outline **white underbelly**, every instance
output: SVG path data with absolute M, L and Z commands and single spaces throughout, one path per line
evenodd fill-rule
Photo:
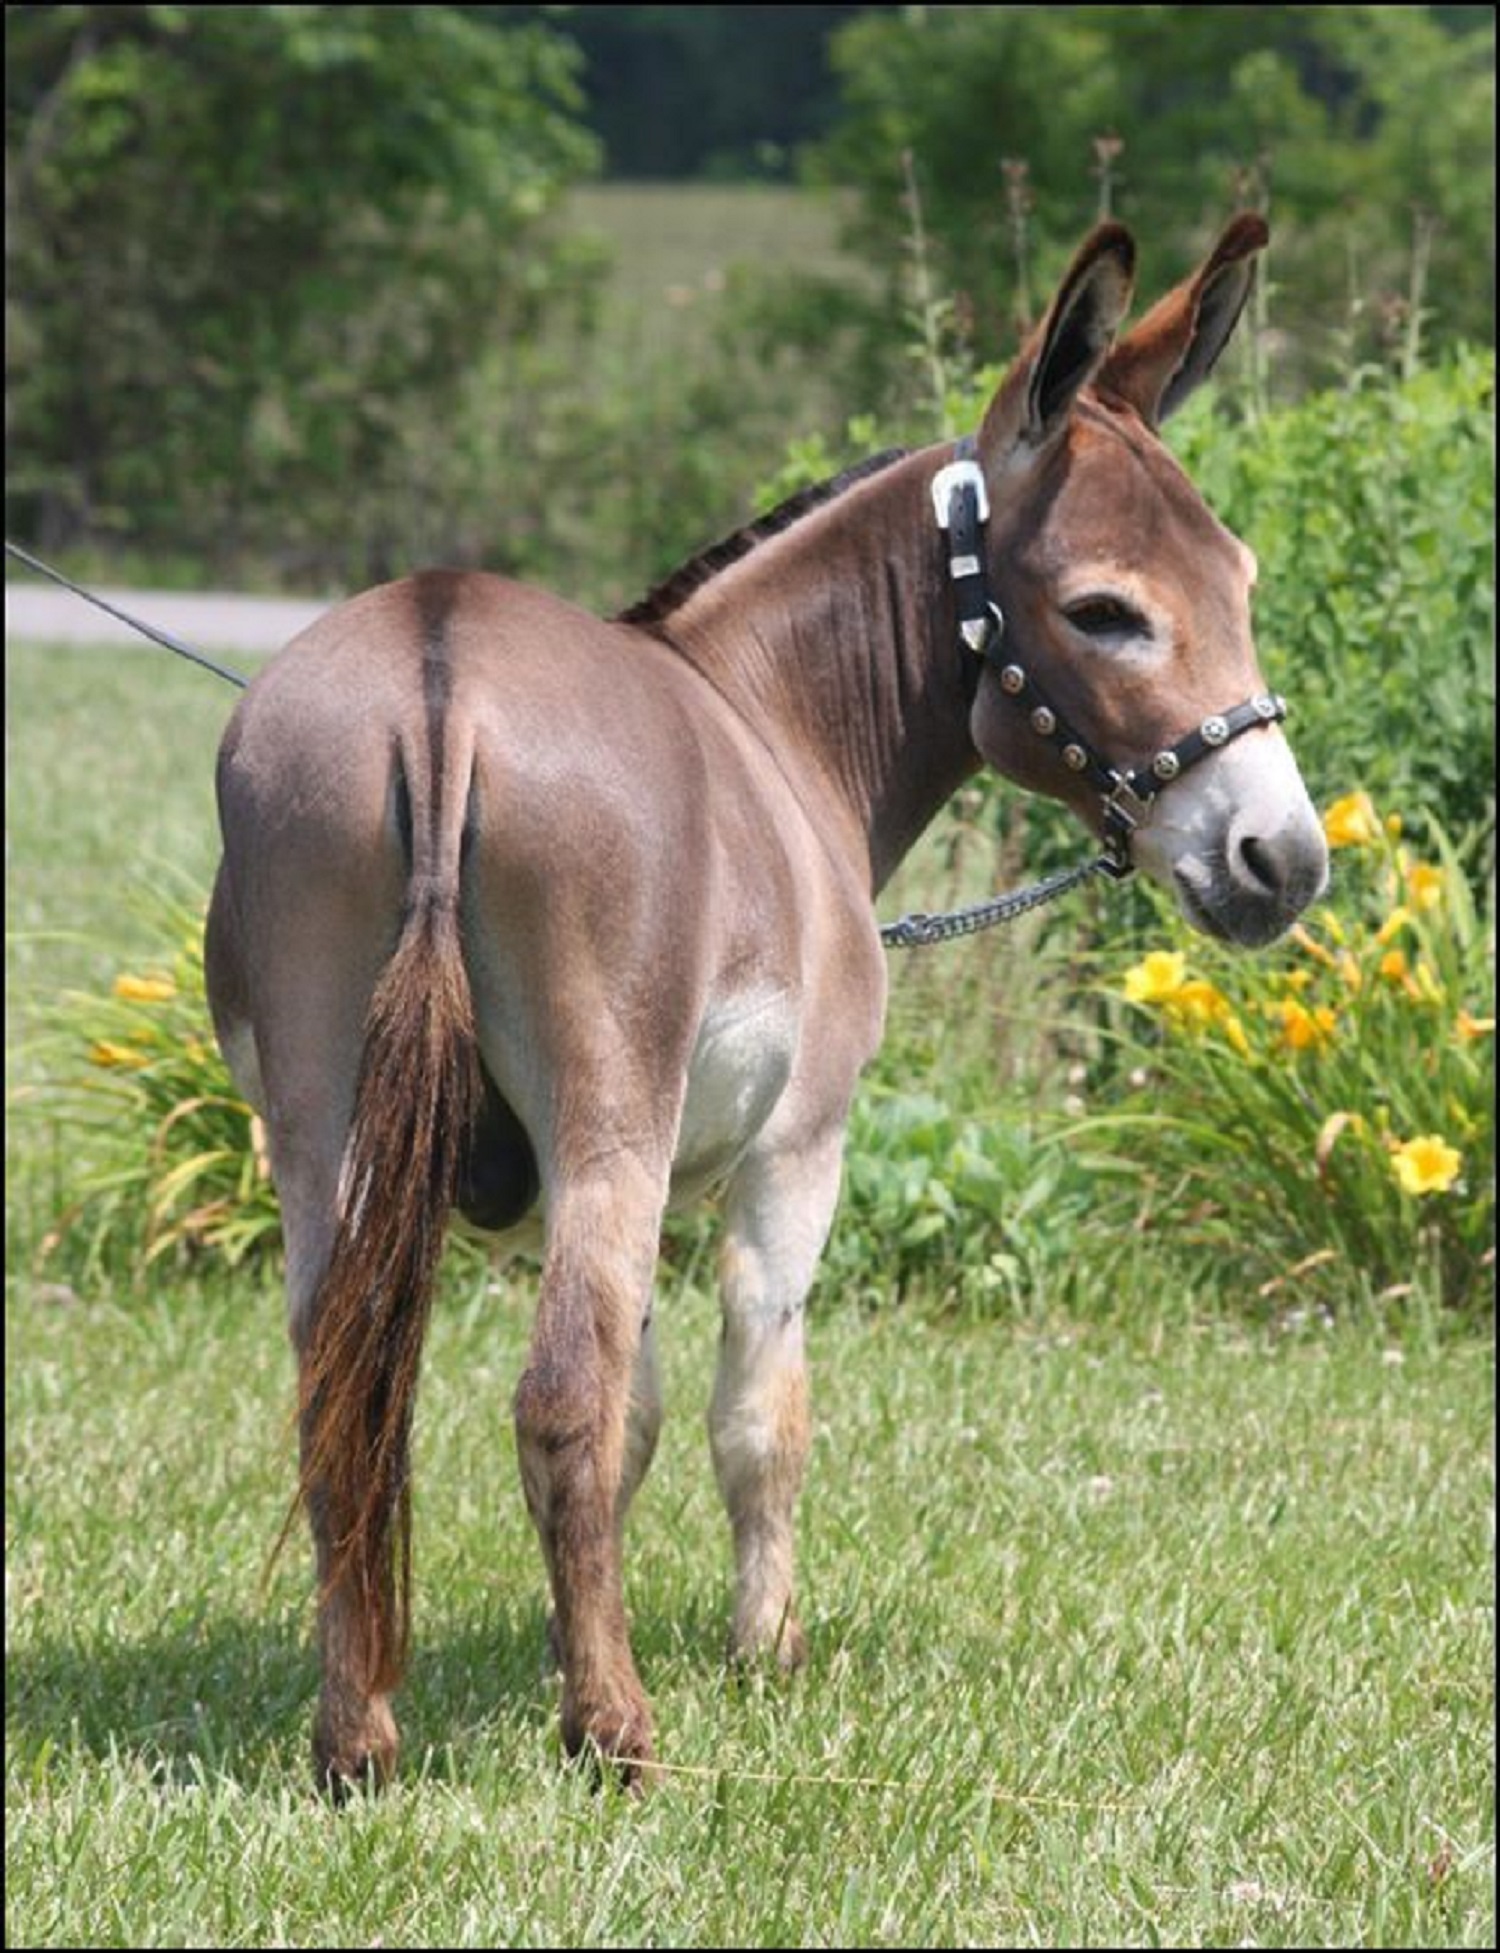
M 690 1198 L 725 1175 L 764 1125 L 787 1083 L 796 1049 L 798 1025 L 795 1010 L 785 992 L 761 990 L 735 997 L 707 1014 L 701 1027 L 689 1070 L 688 1085 L 673 1166 L 671 1189 L 673 1203 Z

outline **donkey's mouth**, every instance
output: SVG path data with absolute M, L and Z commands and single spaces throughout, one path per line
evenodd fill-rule
M 1291 927 L 1316 892 L 1315 886 L 1293 891 L 1252 890 L 1237 884 L 1226 874 L 1217 876 L 1204 864 L 1196 861 L 1178 866 L 1173 872 L 1174 887 L 1180 911 L 1192 927 L 1213 938 L 1246 949 L 1260 949 L 1274 942 Z

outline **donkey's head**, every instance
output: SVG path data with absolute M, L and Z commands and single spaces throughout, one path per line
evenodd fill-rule
M 1324 837 L 1258 669 L 1249 614 L 1256 567 L 1252 553 L 1216 519 L 1159 438 L 1157 428 L 1211 370 L 1239 318 L 1267 232 L 1258 216 L 1235 218 L 1198 272 L 1160 301 L 1118 345 L 1113 337 L 1130 299 L 1135 247 L 1120 225 L 1100 224 L 1078 252 L 1041 326 L 1003 383 L 984 419 L 977 448 L 989 500 L 988 575 L 1003 616 L 1003 635 L 989 653 L 973 709 L 972 732 L 985 760 L 1028 787 L 1067 801 L 1099 830 L 1112 822 L 1142 869 L 1173 892 L 1187 919 L 1207 932 L 1251 947 L 1274 939 L 1323 888 L 1328 867 Z M 1101 785 L 1112 771 L 1133 782 L 1110 808 Z

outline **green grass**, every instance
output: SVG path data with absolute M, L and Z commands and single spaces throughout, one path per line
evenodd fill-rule
M 530 1286 L 455 1262 L 435 1312 L 417 1421 L 417 1655 L 401 1705 L 407 1750 L 392 1793 L 336 1815 L 309 1791 L 310 1595 L 300 1537 L 262 1583 L 292 1483 L 291 1369 L 271 1272 L 164 1271 L 143 1288 L 36 1277 L 33 1249 L 73 1168 L 67 1131 L 13 1118 L 7 1137 L 7 1940 L 20 1945 L 1489 1944 L 1493 1943 L 1493 1350 L 1477 1330 L 1415 1317 L 1389 1336 L 1367 1320 L 1254 1328 L 1211 1268 L 1191 1301 L 1164 1291 L 1149 1241 L 1118 1255 L 1092 1308 L 963 1329 L 922 1305 L 865 1312 L 826 1292 L 811 1327 L 816 1432 L 803 1515 L 802 1588 L 813 1662 L 792 1687 L 727 1675 L 728 1549 L 703 1435 L 716 1318 L 691 1269 L 666 1280 L 661 1312 L 669 1413 L 660 1456 L 633 1518 L 628 1597 L 667 1776 L 639 1808 L 560 1764 L 554 1682 L 542 1673 L 543 1576 L 516 1475 L 508 1400 L 525 1356 Z M 209 679 L 149 650 L 133 658 L 8 646 L 10 978 L 9 1079 L 35 1082 L 26 1000 L 71 982 L 105 983 L 139 945 L 134 887 L 211 871 L 213 746 L 232 700 Z
M 912 1314 L 823 1310 L 812 1331 L 817 1427 L 803 1521 L 803 1587 L 814 1660 L 792 1688 L 726 1677 L 727 1548 L 701 1429 L 715 1335 L 709 1298 L 674 1288 L 662 1306 L 670 1411 L 661 1454 L 633 1517 L 629 1585 L 638 1656 L 656 1707 L 667 1782 L 642 1810 L 593 1790 L 558 1763 L 554 1684 L 542 1675 L 542 1572 L 519 1491 L 507 1406 L 527 1336 L 524 1291 L 481 1276 L 451 1282 L 435 1316 L 418 1423 L 418 1652 L 403 1709 L 408 1747 L 399 1787 L 376 1806 L 336 1817 L 311 1795 L 305 1749 L 314 1678 L 300 1540 L 261 1591 L 260 1570 L 290 1487 L 289 1374 L 274 1284 L 205 1278 L 140 1299 L 49 1300 L 12 1290 L 8 1376 L 8 1925 L 11 1944 L 392 1944 L 1490 1944 L 1489 1377 L 1472 1345 L 1390 1350 L 1350 1332 L 1277 1341 L 1222 1328 L 1151 1338 L 1099 1327 L 1039 1334 L 936 1330 Z

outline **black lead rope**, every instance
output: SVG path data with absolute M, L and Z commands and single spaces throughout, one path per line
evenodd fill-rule
M 1098 873 L 1120 882 L 1135 872 L 1130 852 L 1133 833 L 1148 817 L 1157 794 L 1195 764 L 1250 729 L 1284 720 L 1288 708 L 1280 695 L 1260 694 L 1204 721 L 1145 766 L 1124 773 L 1113 766 L 1067 723 L 1026 668 L 1003 655 L 1006 620 L 988 591 L 983 552 L 983 525 L 988 516 L 987 494 L 972 435 L 956 443 L 954 460 L 938 471 L 931 485 L 935 518 L 947 540 L 959 635 L 966 649 L 995 672 L 1002 693 L 1026 713 L 1031 730 L 1054 746 L 1069 770 L 1080 774 L 1101 792 L 1104 835 L 1102 851 L 1093 861 L 1052 875 L 1022 890 L 934 916 L 916 913 L 880 927 L 882 941 L 896 948 L 924 946 L 968 935 L 1011 920 L 1067 892 Z
M 8 540 L 4 544 L 6 552 L 33 570 L 82 598 L 153 641 L 211 672 L 239 688 L 244 688 L 249 682 L 245 677 L 217 663 L 198 650 L 160 628 L 148 624 L 111 604 L 106 600 L 76 583 Z

